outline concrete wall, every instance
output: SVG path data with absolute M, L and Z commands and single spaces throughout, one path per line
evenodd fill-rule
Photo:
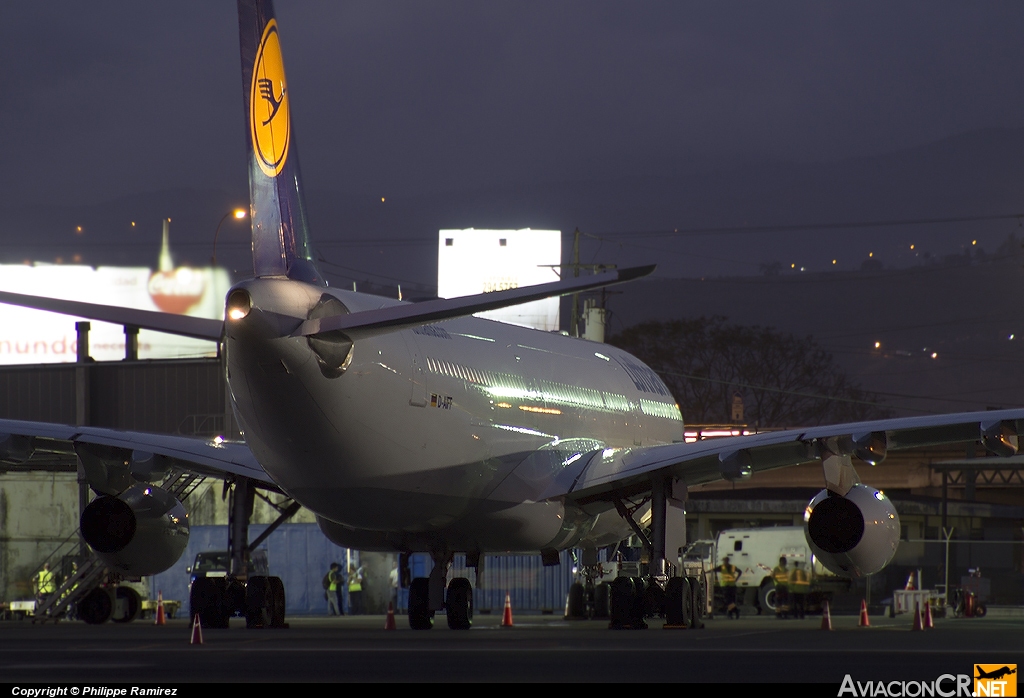
M 0 599 L 7 600 L 32 598 L 32 574 L 58 546 L 78 529 L 78 484 L 74 473 L 29 472 L 0 474 Z

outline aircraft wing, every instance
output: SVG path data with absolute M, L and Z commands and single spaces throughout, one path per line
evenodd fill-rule
M 654 479 L 669 477 L 694 485 L 723 479 L 743 480 L 760 471 L 821 460 L 830 455 L 855 456 L 867 462 L 879 462 L 888 451 L 981 441 L 990 451 L 1003 456 L 1013 455 L 1017 449 L 1017 435 L 1024 427 L 1024 409 L 1005 410 L 880 420 L 703 440 L 692 443 L 679 443 L 599 451 L 579 461 L 559 478 L 552 489 L 545 493 L 549 497 L 565 497 L 581 505 L 639 495 L 649 492 Z
M 33 296 L 0 291 L 0 303 L 15 305 L 122 325 L 132 325 L 140 328 L 211 341 L 220 341 L 223 330 L 223 322 L 218 320 L 168 313 L 90 303 L 63 299 Z
M 13 420 L 0 420 L 0 459 L 10 462 L 27 462 L 31 458 L 74 458 L 76 453 L 93 450 L 100 452 L 109 458 L 112 454 L 119 453 L 131 464 L 148 460 L 151 455 L 164 458 L 163 465 L 209 477 L 222 479 L 236 477 L 250 478 L 259 486 L 274 490 L 279 490 L 243 442 L 173 435 L 125 431 L 105 428 L 67 425 Z

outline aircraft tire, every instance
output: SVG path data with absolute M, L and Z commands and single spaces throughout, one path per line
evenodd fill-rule
M 271 590 L 273 603 L 271 617 L 271 627 L 278 628 L 288 627 L 285 621 L 286 613 L 286 601 L 285 588 L 282 580 L 277 576 L 268 577 Z
M 127 623 L 136 619 L 140 614 L 142 604 L 140 596 L 133 588 L 118 586 L 115 592 L 115 601 L 114 605 L 111 616 L 111 620 L 116 623 Z M 113 611 L 118 609 L 120 605 L 124 610 L 123 614 L 114 613 Z M 118 600 L 123 604 L 117 604 Z
M 225 611 L 224 593 L 227 586 L 222 578 L 215 578 L 199 577 L 192 584 L 190 592 L 190 623 L 194 623 L 195 616 L 199 616 L 201 625 L 205 629 L 220 629 L 228 627 L 228 615 Z
M 566 610 L 565 618 L 568 620 L 578 620 L 586 618 L 585 599 L 585 590 L 582 583 L 576 582 L 570 586 L 567 597 Z
M 433 613 L 429 607 L 429 579 L 424 577 L 417 577 L 412 580 L 409 589 L 408 614 L 410 627 L 415 630 L 430 630 L 433 626 Z
M 609 598 L 610 588 L 609 584 L 602 582 L 594 586 L 594 608 L 593 617 L 596 619 L 605 619 L 609 618 Z
M 687 600 L 690 596 L 689 583 L 685 577 L 673 577 L 668 580 L 665 592 L 665 621 L 668 626 L 689 626 L 690 622 Z
M 273 606 L 273 594 L 268 576 L 254 575 L 248 579 L 245 591 L 245 615 L 247 628 L 266 628 L 272 626 Z
M 609 627 L 613 629 L 633 629 L 647 626 L 642 624 L 642 585 L 638 590 L 635 578 L 619 577 L 615 578 L 611 584 L 610 596 L 611 604 Z
M 77 605 L 77 616 L 86 623 L 92 625 L 97 625 L 105 623 L 110 619 L 113 608 L 113 600 L 109 591 L 103 587 L 99 587 L 88 593 Z
M 446 603 L 447 621 L 450 629 L 457 630 L 468 630 L 472 626 L 473 610 L 473 592 L 469 579 L 456 577 L 452 579 L 448 586 Z

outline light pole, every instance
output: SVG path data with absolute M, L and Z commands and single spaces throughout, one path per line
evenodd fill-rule
M 228 217 L 233 217 L 239 220 L 246 217 L 247 214 L 245 210 L 241 208 L 237 208 L 227 212 L 220 220 L 216 228 L 213 243 L 213 250 L 211 258 L 211 267 L 216 267 L 216 247 L 218 235 L 221 226 Z

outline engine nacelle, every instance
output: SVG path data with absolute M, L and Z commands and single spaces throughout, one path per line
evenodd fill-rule
M 816 495 L 807 506 L 804 517 L 806 538 L 813 553 L 824 566 L 836 574 L 849 577 L 860 577 L 878 572 L 892 560 L 899 542 L 901 528 L 898 515 L 892 502 L 880 490 L 858 483 L 844 496 L 825 490 Z
M 87 505 L 81 516 L 81 535 L 107 566 L 119 572 L 136 576 L 155 574 L 166 570 L 177 561 L 187 546 L 189 531 L 187 515 L 183 506 L 172 494 L 158 487 L 144 483 L 133 485 L 117 496 L 99 496 Z

